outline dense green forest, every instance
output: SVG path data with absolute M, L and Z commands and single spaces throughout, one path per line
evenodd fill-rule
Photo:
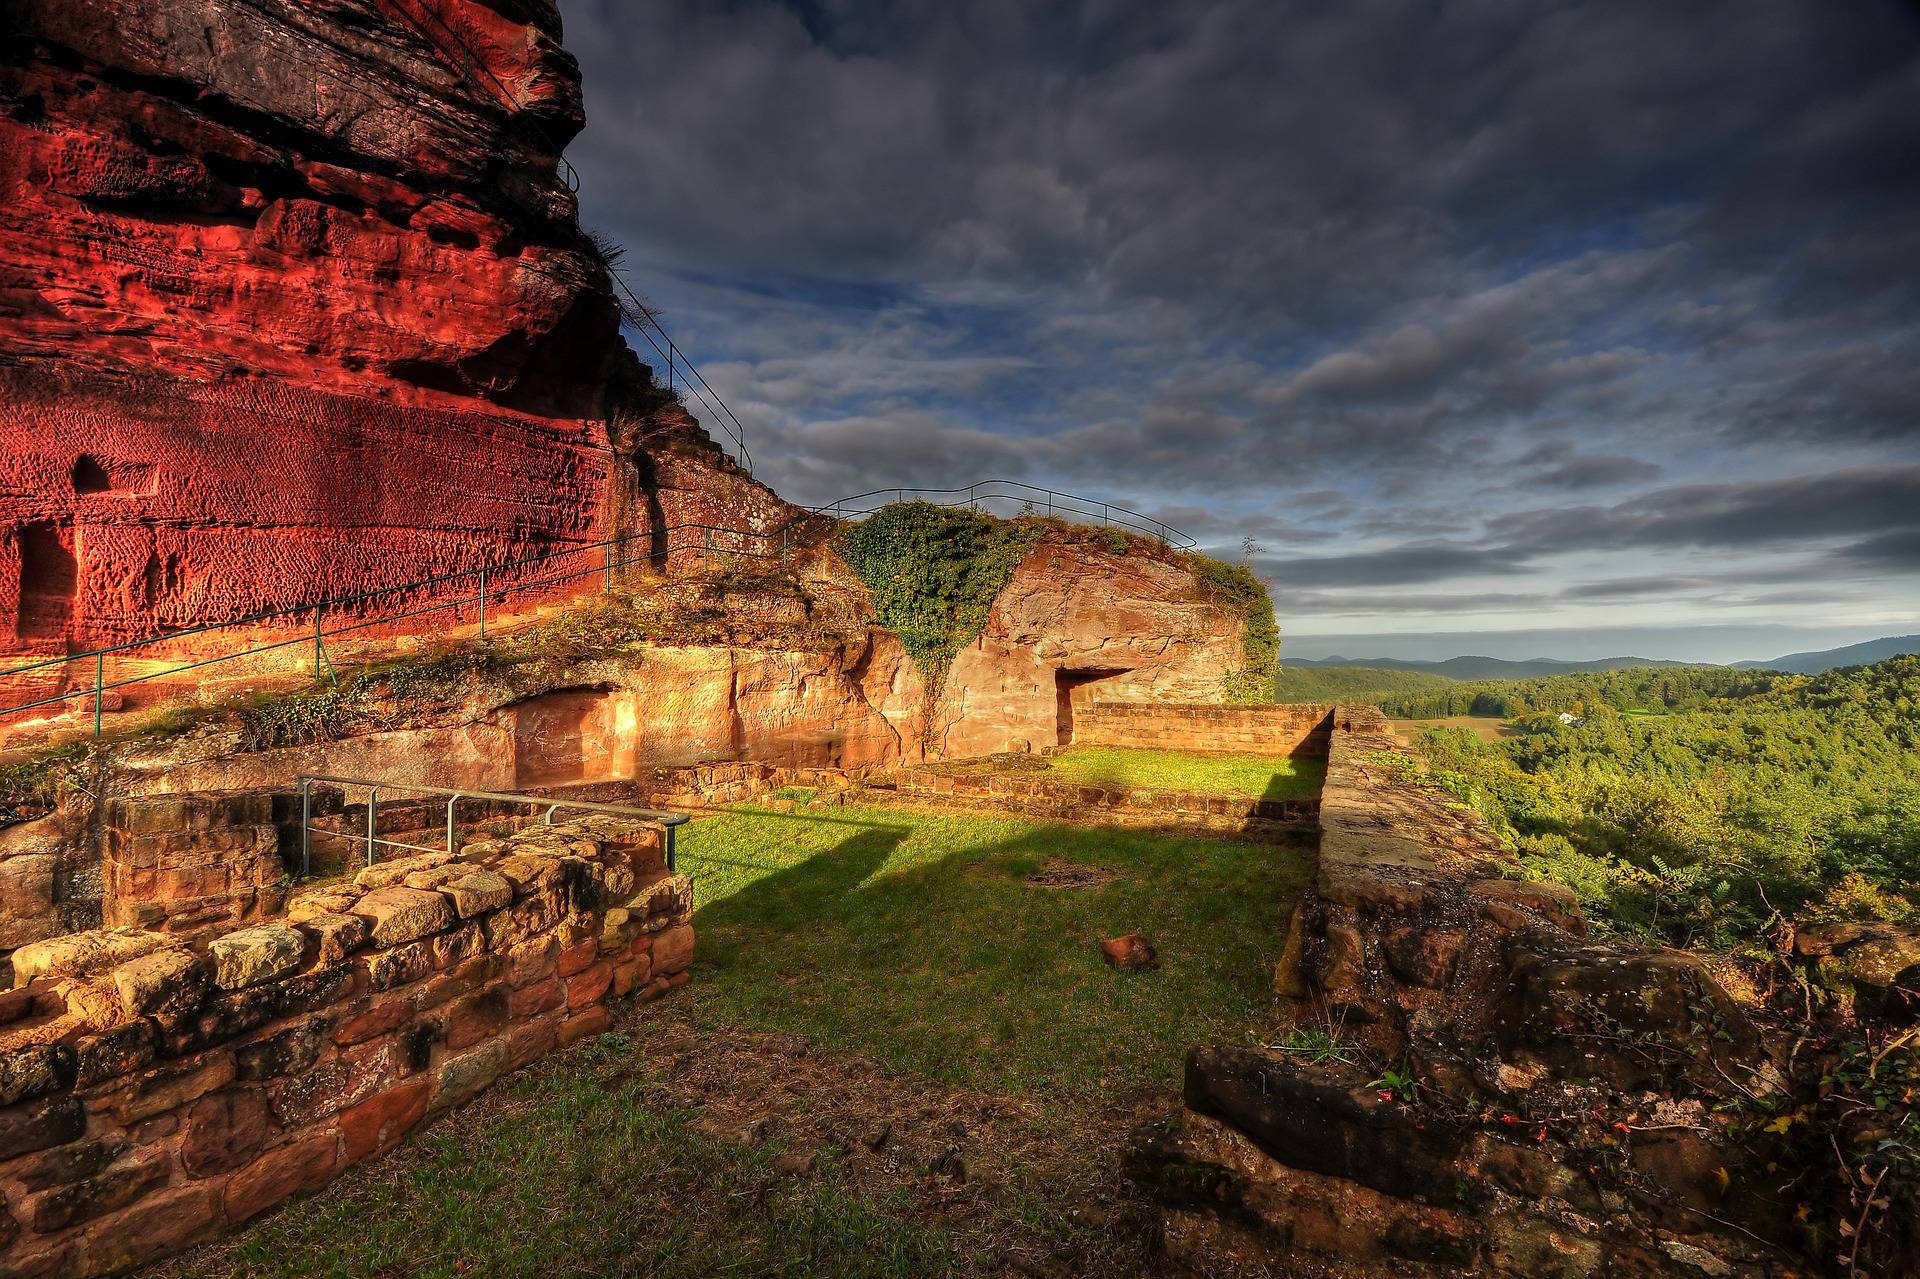
M 1910 656 L 1812 677 L 1703 668 L 1626 671 L 1460 689 L 1470 699 L 1489 698 L 1519 713 L 1519 733 L 1490 746 L 1465 729 L 1431 729 L 1421 742 L 1439 784 L 1482 810 L 1518 851 L 1530 872 L 1573 886 L 1596 921 L 1626 933 L 1683 944 L 1735 945 L 1770 926 L 1774 919 L 1920 919 L 1920 657 Z M 1554 711 L 1584 712 L 1583 724 L 1561 724 Z M 1443 713 L 1429 702 L 1418 702 L 1421 714 Z
M 1442 685 L 1388 693 L 1373 701 L 1390 715 L 1402 718 L 1437 718 L 1462 715 L 1487 716 L 1510 719 L 1537 712 L 1582 714 L 1601 705 L 1626 713 L 1666 713 L 1703 708 L 1716 699 L 1745 698 L 1766 692 L 1784 677 L 1772 672 L 1704 666 L 1696 667 L 1650 667 L 1509 681 L 1443 681 Z
M 1310 703 L 1379 704 L 1383 701 L 1460 687 L 1458 681 L 1439 675 L 1355 666 L 1303 667 L 1283 665 L 1276 675 L 1276 702 Z

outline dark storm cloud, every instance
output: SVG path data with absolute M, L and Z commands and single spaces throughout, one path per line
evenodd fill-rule
M 1519 513 L 1488 520 L 1489 530 L 1509 547 L 1525 545 L 1537 552 L 1627 546 L 1739 549 L 1894 530 L 1896 534 L 1860 543 L 1851 554 L 1867 560 L 1897 550 L 1901 538 L 1920 531 L 1920 466 L 1910 464 L 1749 483 L 1668 487 L 1615 505 Z
M 1393 585 L 1518 572 L 1528 557 L 1525 551 L 1509 548 L 1479 548 L 1450 544 L 1404 546 L 1386 550 L 1327 557 L 1296 557 L 1258 562 L 1263 575 L 1281 586 L 1346 586 Z
M 1173 0 L 1157 6 L 993 0 L 963 5 L 580 0 L 565 15 L 585 73 L 590 125 L 576 147 L 586 221 L 626 242 L 634 277 L 753 429 L 762 474 L 788 495 L 814 502 L 881 485 L 945 484 L 996 474 L 1096 492 L 1167 519 L 1217 548 L 1255 536 L 1295 609 L 1459 611 L 1407 584 L 1513 580 L 1481 608 L 1574 608 L 1735 597 L 1719 572 L 1906 581 L 1879 597 L 1881 612 L 1913 606 L 1920 425 L 1920 12 L 1895 0 L 1424 4 L 1408 1 Z M 1732 556 L 1668 570 L 1660 556 Z

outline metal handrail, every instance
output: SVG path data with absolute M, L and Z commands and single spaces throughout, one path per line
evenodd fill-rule
M 555 800 L 549 797 L 398 783 L 320 774 L 301 774 L 298 779 L 301 807 L 301 879 L 308 878 L 311 872 L 311 835 L 320 834 L 362 841 L 366 846 L 366 865 L 375 865 L 376 848 L 385 847 L 415 852 L 456 854 L 457 835 L 456 807 L 463 799 L 546 808 L 542 823 L 551 827 L 555 813 L 562 810 L 600 812 L 657 823 L 663 826 L 665 863 L 669 872 L 675 871 L 675 828 L 690 821 L 689 813 L 647 809 L 589 801 Z M 444 849 L 385 839 L 379 837 L 377 821 L 379 794 L 383 789 L 446 798 Z M 317 828 L 312 823 L 312 789 L 315 783 L 343 787 L 351 786 L 368 789 L 364 836 Z
M 831 504 L 811 508 L 814 513 L 838 519 L 857 518 L 898 502 L 923 501 L 942 507 L 976 506 L 981 500 L 1019 500 L 1031 507 L 1031 514 L 1058 517 L 1062 515 L 1101 516 L 1102 527 L 1123 527 L 1152 536 L 1169 546 L 1190 550 L 1197 545 L 1194 539 L 1158 519 L 1125 508 L 1012 480 L 988 479 L 960 488 L 887 488 L 843 498 Z M 933 496 L 943 497 L 960 495 L 949 501 L 932 500 Z M 885 501 L 869 502 L 879 497 Z
M 753 464 L 743 424 L 690 360 L 681 352 L 652 309 L 642 302 L 626 283 L 613 262 L 602 261 L 609 278 L 630 305 L 621 309 L 633 327 L 666 362 L 668 392 L 675 390 L 676 362 L 692 377 L 679 381 L 710 409 L 709 419 L 733 441 L 744 469 L 751 475 Z M 464 37 L 427 3 L 419 4 L 429 23 L 438 28 L 455 47 L 456 71 L 463 77 L 475 72 L 492 86 L 515 113 L 526 110 L 510 88 L 492 71 Z M 564 156 L 564 149 L 531 116 L 523 116 L 523 123 L 555 156 L 557 173 L 571 192 L 578 193 L 580 185 L 578 172 Z M 440 40 L 423 32 L 428 44 L 444 53 Z M 405 8 L 401 14 L 411 23 L 415 18 Z M 648 330 L 649 325 L 659 334 L 659 341 Z M 479 84 L 484 93 L 488 84 Z
M 780 526 L 762 531 L 688 522 L 427 577 L 396 585 L 330 597 L 319 601 L 176 630 L 0 670 L 0 680 L 89 661 L 94 665 L 94 681 L 84 687 L 0 708 L 0 715 L 10 715 L 92 697 L 95 738 L 103 735 L 104 693 L 216 664 L 311 644 L 315 679 L 334 675 L 326 639 L 469 605 L 476 607 L 482 640 L 486 635 L 488 600 L 515 592 L 554 586 L 580 578 L 600 575 L 605 592 L 611 592 L 616 571 L 679 550 L 769 560 L 783 559 L 812 520 L 844 521 L 867 515 L 887 504 L 868 499 L 917 500 L 914 495 L 965 496 L 932 504 L 952 507 L 1019 498 L 1040 514 L 1042 498 L 1048 515 L 1100 516 L 1103 525 L 1129 527 L 1186 550 L 1195 541 L 1162 522 L 1122 507 L 1013 481 L 988 479 L 959 489 L 879 489 L 806 510 Z M 115 680 L 107 679 L 106 658 L 137 649 L 171 643 L 230 627 L 250 627 L 294 619 L 312 613 L 313 627 L 298 635 Z M 351 610 L 375 600 L 414 593 L 473 579 L 476 587 L 422 606 L 328 625 L 328 612 Z M 601 563 L 551 576 L 515 579 L 514 574 L 572 555 L 582 556 L 602 551 Z M 674 546 L 675 534 L 699 534 L 699 542 Z M 631 555 L 627 548 L 637 541 L 646 549 Z M 747 549 L 755 541 L 767 549 Z

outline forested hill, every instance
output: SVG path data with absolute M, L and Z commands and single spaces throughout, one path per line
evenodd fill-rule
M 1740 699 L 1767 693 L 1784 681 L 1807 679 L 1763 671 L 1738 670 L 1717 666 L 1630 669 L 1519 680 L 1444 682 L 1401 691 L 1374 685 L 1380 696 L 1371 699 L 1391 716 L 1422 719 L 1466 715 L 1511 719 L 1538 712 L 1583 715 L 1595 707 L 1607 706 L 1617 711 L 1662 714 L 1699 708 L 1716 699 Z
M 1288 659 L 1286 667 L 1303 669 L 1362 669 L 1406 672 L 1447 677 L 1456 680 L 1513 679 L 1540 678 L 1563 674 L 1607 671 L 1635 667 L 1685 667 L 1688 662 L 1627 656 L 1580 661 L 1545 658 L 1518 660 L 1468 655 L 1433 661 L 1386 658 L 1352 659 L 1337 657 L 1322 659 Z
M 1563 686 L 1573 679 L 1591 690 L 1585 722 L 1571 726 L 1546 713 L 1520 719 L 1520 733 L 1489 745 L 1462 728 L 1429 731 L 1421 743 L 1440 783 L 1481 809 L 1514 843 L 1534 873 L 1572 885 L 1599 921 L 1683 944 L 1734 942 L 1754 935 L 1776 911 L 1795 919 L 1920 919 L 1920 655 L 1818 675 L 1750 675 L 1756 686 L 1723 684 L 1741 672 L 1620 672 L 1614 684 L 1577 677 L 1539 683 Z M 1621 715 L 1610 702 L 1643 694 L 1678 698 L 1671 715 Z M 1724 695 L 1686 704 L 1717 685 Z M 1662 676 L 1681 681 L 1662 692 Z

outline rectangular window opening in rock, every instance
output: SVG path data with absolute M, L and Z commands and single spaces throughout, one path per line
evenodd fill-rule
M 1062 746 L 1072 744 L 1076 711 L 1083 713 L 1097 697 L 1100 683 L 1131 673 L 1125 669 L 1102 668 L 1083 670 L 1056 670 L 1057 743 Z
M 21 565 L 20 601 L 16 627 L 17 638 L 24 640 L 58 639 L 68 633 L 78 584 L 78 564 L 72 544 L 72 531 L 45 520 L 22 525 L 18 535 Z

